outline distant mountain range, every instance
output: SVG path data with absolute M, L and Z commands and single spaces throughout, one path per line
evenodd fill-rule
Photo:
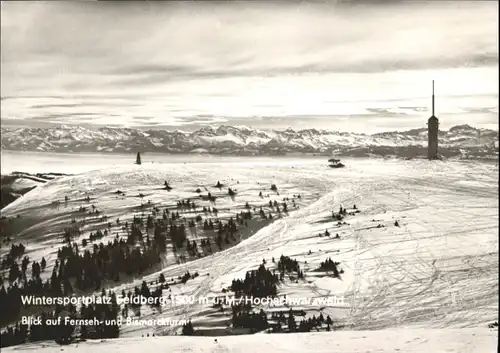
M 51 128 L 2 128 L 1 145 L 3 149 L 22 151 L 67 152 L 110 152 L 123 153 L 148 152 L 171 153 L 203 153 L 227 155 L 283 155 L 297 153 L 344 156 L 390 156 L 416 158 L 426 155 L 427 137 L 427 128 L 369 134 L 364 134 L 312 129 L 298 130 L 291 129 L 266 131 L 245 127 L 228 126 L 224 125 L 217 127 L 205 127 L 193 132 L 158 130 L 144 130 L 125 128 L 99 128 L 93 129 L 76 126 L 63 125 Z M 440 131 L 439 138 L 440 153 L 445 157 L 480 159 L 498 158 L 498 131 L 474 128 L 468 125 L 458 125 L 446 131 Z

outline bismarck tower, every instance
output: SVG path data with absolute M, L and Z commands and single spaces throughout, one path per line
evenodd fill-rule
M 438 119 L 435 115 L 435 106 L 434 85 L 434 81 L 432 81 L 432 116 L 428 120 L 428 160 L 434 160 L 438 159 L 438 141 L 439 123 Z

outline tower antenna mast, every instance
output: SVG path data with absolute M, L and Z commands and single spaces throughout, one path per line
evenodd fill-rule
M 435 116 L 435 103 L 434 86 L 434 80 L 432 80 L 432 116 Z

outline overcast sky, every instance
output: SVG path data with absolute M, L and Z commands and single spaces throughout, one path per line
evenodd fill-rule
M 442 128 L 465 123 L 480 127 L 498 128 L 498 3 L 494 1 L 453 1 L 352 3 L 305 3 L 278 1 L 265 4 L 250 1 L 237 3 L 71 2 L 1 2 L 1 116 L 3 125 L 22 122 L 32 124 L 48 123 L 187 128 L 209 123 L 243 125 L 261 128 L 321 128 L 368 132 L 423 127 L 430 113 L 431 80 L 436 79 L 436 114 L 440 119 Z

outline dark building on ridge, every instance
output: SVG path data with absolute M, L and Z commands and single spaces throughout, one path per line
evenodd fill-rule
M 428 120 L 428 159 L 433 160 L 438 159 L 438 141 L 439 125 L 439 121 L 435 114 L 435 106 L 434 85 L 434 81 L 432 81 L 432 116 Z

